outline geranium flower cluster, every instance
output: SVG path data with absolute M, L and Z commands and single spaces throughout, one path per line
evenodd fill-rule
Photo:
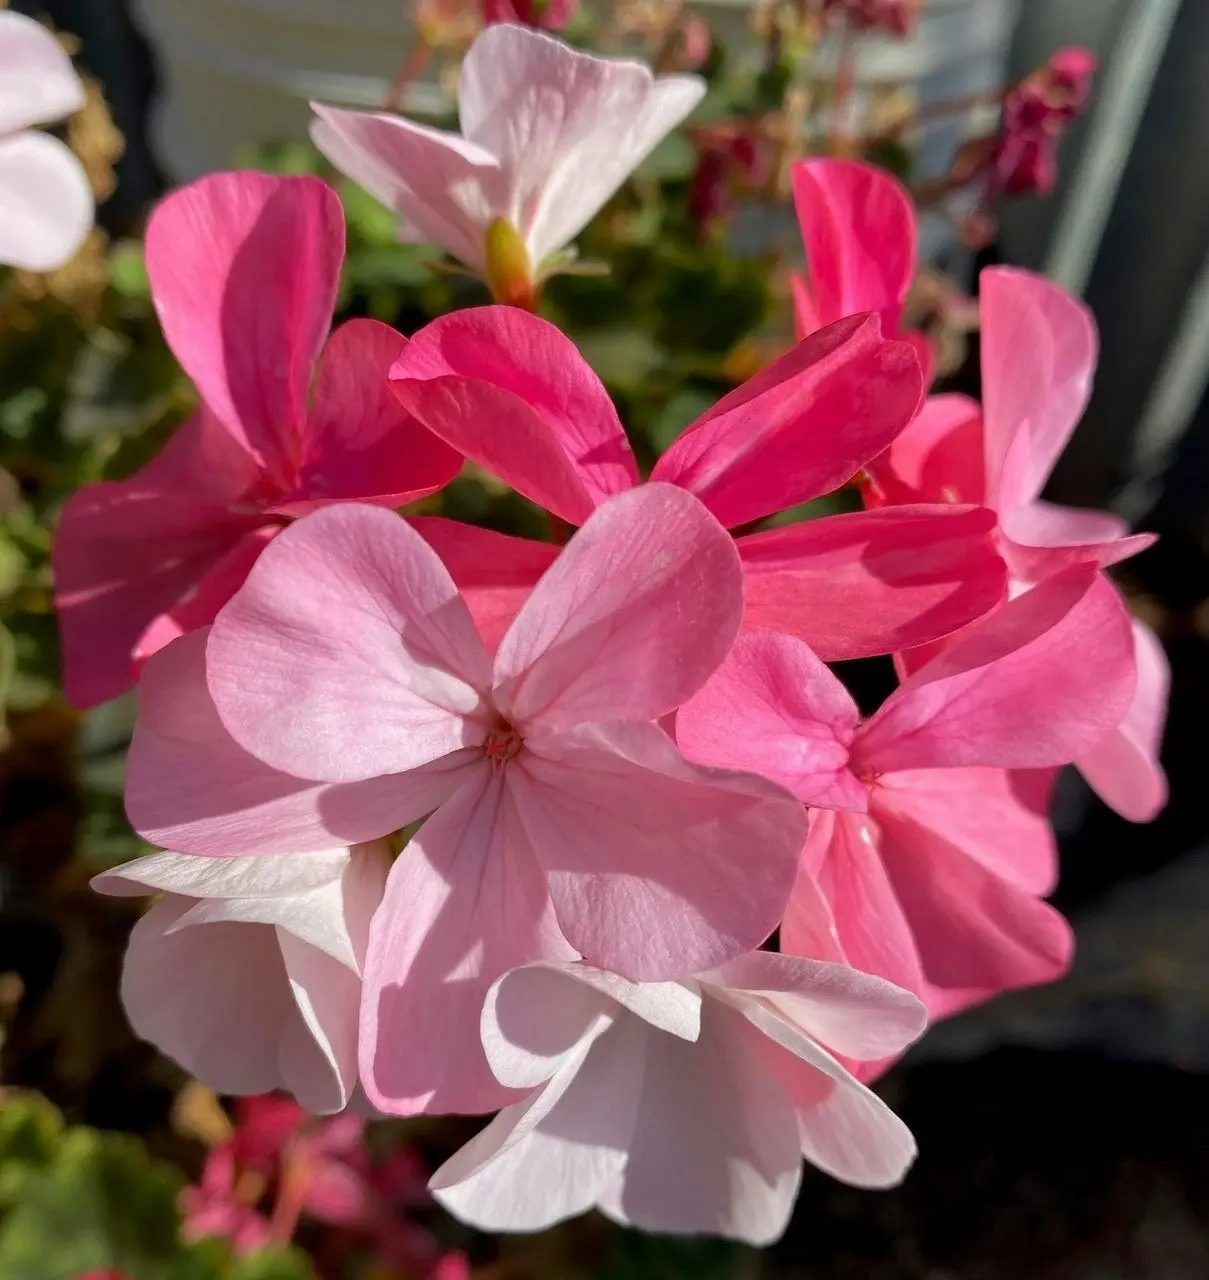
M 892 179 L 859 163 L 814 160 L 796 173 L 810 274 L 799 290 L 799 343 L 687 427 L 644 478 L 605 388 L 566 335 L 528 310 L 500 304 L 444 315 L 410 337 L 360 319 L 329 332 L 343 250 L 340 203 L 320 180 L 219 173 L 167 197 L 147 230 L 147 270 L 166 337 L 203 400 L 162 454 L 131 479 L 83 490 L 66 505 L 55 553 L 68 691 L 84 705 L 138 682 L 139 720 L 129 758 L 127 812 L 159 852 L 99 876 L 102 893 L 161 896 L 133 929 L 122 986 L 135 1029 L 219 1091 L 247 1095 L 284 1087 L 316 1113 L 368 1106 L 385 1114 L 499 1113 L 431 1179 L 435 1197 L 466 1221 L 494 1229 L 532 1230 L 593 1207 L 640 1228 L 774 1240 L 790 1215 L 803 1159 L 858 1187 L 896 1184 L 914 1157 L 911 1134 L 866 1085 L 937 1016 L 1064 972 L 1071 931 L 1046 901 L 1057 866 L 1045 805 L 1054 770 L 1073 761 L 1127 817 L 1153 817 L 1164 797 L 1155 751 L 1166 697 L 1161 656 L 1102 570 L 1145 544 L 1104 515 L 1051 506 L 1037 495 L 1084 407 L 1095 363 L 1094 329 L 1082 306 L 1036 276 L 998 268 L 982 276 L 984 404 L 926 393 L 927 346 L 897 332 L 916 252 L 912 207 Z M 323 111 L 317 135 L 335 160 L 391 198 L 415 230 L 491 276 L 493 244 L 522 244 L 529 268 L 566 246 L 633 164 L 697 100 L 699 85 L 573 52 L 548 36 L 505 24 L 481 36 L 462 75 L 463 138 L 393 119 Z M 395 510 L 450 482 L 465 458 L 488 470 L 570 530 L 562 546 Z M 903 683 L 865 717 L 826 663 L 892 653 Z M 769 529 L 763 520 L 857 479 L 868 509 Z

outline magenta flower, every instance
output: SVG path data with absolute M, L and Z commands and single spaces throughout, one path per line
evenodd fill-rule
M 677 713 L 676 738 L 692 760 L 756 771 L 788 788 L 813 810 L 799 878 L 779 935 L 785 952 L 846 962 L 916 992 L 935 1018 L 1008 989 L 1051 980 L 1065 971 L 1071 938 L 1064 920 L 1040 898 L 1052 889 L 1056 868 L 1051 832 L 1025 780 L 1004 772 L 1064 765 L 1100 739 L 1120 719 L 1133 693 L 1130 619 L 1117 595 L 1092 564 L 1064 570 L 972 627 L 903 683 L 874 716 L 864 723 L 844 686 L 800 640 L 770 632 L 745 633 L 707 685 Z
M 237 1175 L 240 1167 L 235 1144 L 229 1140 L 211 1149 L 207 1154 L 199 1183 L 183 1188 L 180 1197 L 183 1238 L 190 1241 L 214 1237 L 228 1240 L 237 1256 L 253 1254 L 270 1244 L 272 1238 L 269 1220 L 241 1196 L 237 1187 Z
M 562 30 L 572 18 L 577 7 L 576 0 L 483 0 L 482 11 L 485 24 L 512 23 L 552 31 Z
M 981 286 L 983 405 L 955 395 L 936 396 L 871 469 L 876 484 L 867 496 L 874 503 L 941 501 L 983 503 L 999 512 L 999 546 L 1011 573 L 1014 594 L 1073 564 L 1092 562 L 1107 567 L 1140 552 L 1154 541 L 1152 535 L 1129 535 L 1125 523 L 1109 513 L 1053 505 L 1038 497 L 1086 405 L 1095 368 L 1097 343 L 1093 318 L 1084 306 L 1047 281 L 1020 270 L 996 268 L 983 271 Z M 1166 781 L 1156 757 L 1166 712 L 1169 670 L 1159 642 L 1143 624 L 1135 623 L 1136 693 L 1121 724 L 1076 759 L 1079 769 L 1105 801 L 1131 821 L 1153 819 L 1166 801 Z M 907 659 L 910 666 L 927 655 Z
M 881 30 L 893 35 L 904 37 L 910 35 L 918 23 L 922 7 L 922 0 L 822 0 L 824 15 L 834 18 L 842 18 L 858 30 L 867 31 Z
M 352 506 L 318 511 L 276 537 L 214 623 L 206 653 L 211 706 L 196 676 L 180 682 L 193 713 L 157 716 L 131 747 L 128 810 L 137 827 L 154 842 L 201 855 L 291 853 L 289 859 L 236 858 L 235 863 L 294 864 L 299 854 L 387 835 L 431 813 L 393 866 L 370 933 L 362 999 L 361 1076 L 370 1101 L 385 1111 L 488 1110 L 515 1097 L 491 1077 L 476 1034 L 484 992 L 504 970 L 533 960 L 583 957 L 635 980 L 660 980 L 722 962 L 758 944 L 776 927 L 792 886 L 805 820 L 795 799 L 762 779 L 689 765 L 654 723 L 699 688 L 728 650 L 740 623 L 742 574 L 734 544 L 694 497 L 668 485 L 653 485 L 602 504 L 534 587 L 491 660 L 443 564 L 406 522 L 390 513 Z
M 163 200 L 150 221 L 145 242 L 151 290 L 168 344 L 201 393 L 203 403 L 152 462 L 126 481 L 87 486 L 67 500 L 53 553 L 68 699 L 88 706 L 129 688 L 140 663 L 172 638 L 212 621 L 268 541 L 296 516 L 328 503 L 353 499 L 392 507 L 439 489 L 455 475 L 461 460 L 404 413 L 385 385 L 385 374 L 407 341 L 389 327 L 370 320 L 351 320 L 328 338 L 344 249 L 343 217 L 336 194 L 317 179 L 230 172 L 205 178 Z
M 0 199 L 4 208 L 0 223 L 0 263 L 38 272 L 55 270 L 73 257 L 89 233 L 94 219 L 94 203 L 90 183 L 80 161 L 62 141 L 30 127 L 53 123 L 81 109 L 85 101 L 84 90 L 70 60 L 51 32 L 33 19 L 14 12 L 0 12 Z
M 897 1054 L 924 1029 L 924 1009 L 914 997 L 878 979 L 832 964 L 757 951 L 680 983 L 633 984 L 582 965 L 540 965 L 516 970 L 502 977 L 488 995 L 481 1028 L 487 1055 L 500 1080 L 531 1093 L 501 1113 L 433 1176 L 436 1199 L 462 1219 L 486 1230 L 539 1230 L 596 1206 L 617 1221 L 653 1231 L 721 1234 L 764 1245 L 785 1229 L 800 1182 L 802 1156 L 837 1179 L 867 1188 L 899 1183 L 915 1155 L 915 1144 L 903 1123 L 831 1055 L 836 1051 L 856 1060 Z
M 602 501 L 641 483 L 619 416 L 599 380 L 572 343 L 551 324 L 511 307 L 486 307 L 441 317 L 416 334 L 391 373 L 392 386 L 405 407 L 435 434 L 570 525 L 581 525 Z M 834 490 L 890 444 L 915 414 L 922 388 L 918 362 L 906 345 L 881 339 L 878 318 L 864 315 L 827 327 L 724 398 L 684 431 L 656 465 L 650 478 L 691 491 L 726 527 L 735 528 Z M 1003 565 L 989 545 L 992 517 L 984 510 L 927 505 L 892 512 L 846 514 L 737 537 L 744 572 L 745 624 L 800 634 L 826 661 L 883 653 L 944 635 L 988 612 L 1004 595 Z M 551 547 L 463 528 L 444 520 L 421 520 L 416 527 L 433 543 L 463 590 L 490 645 L 497 638 L 524 590 L 556 552 Z

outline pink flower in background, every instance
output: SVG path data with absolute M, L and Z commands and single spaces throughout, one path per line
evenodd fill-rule
M 999 546 L 1011 572 L 1014 594 L 1076 563 L 1116 564 L 1153 544 L 1152 535 L 1129 535 L 1126 524 L 1113 514 L 1054 505 L 1039 497 L 1088 400 L 1098 351 L 1094 321 L 1084 306 L 1051 283 L 1021 270 L 993 267 L 981 276 L 983 405 L 958 395 L 935 396 L 870 470 L 875 482 L 866 497 L 875 504 L 929 501 L 984 504 L 999 512 Z M 1166 712 L 1169 669 L 1158 640 L 1142 623 L 1135 623 L 1136 692 L 1132 705 L 1120 725 L 1075 761 L 1103 800 L 1130 820 L 1153 819 L 1166 801 L 1166 780 L 1156 758 Z M 923 654 L 906 657 L 908 668 L 927 657 Z
M 732 1236 L 758 1245 L 772 1242 L 784 1231 L 800 1182 L 802 1157 L 842 1181 L 867 1188 L 899 1183 L 916 1154 L 911 1134 L 883 1102 L 856 1081 L 831 1053 L 864 1060 L 898 1053 L 924 1029 L 924 1010 L 908 992 L 842 966 L 756 951 L 682 983 L 633 984 L 579 964 L 531 966 L 504 975 L 487 996 L 481 1032 L 490 1063 L 503 1082 L 532 1092 L 500 1114 L 435 1174 L 430 1184 L 437 1199 L 458 1217 L 484 1230 L 539 1230 L 594 1207 L 620 1222 L 651 1231 Z
M 883 30 L 890 34 L 903 37 L 911 34 L 920 20 L 923 0 L 822 0 L 824 14 L 829 17 L 846 19 L 853 27 L 864 31 Z
M 475 40 L 460 69 L 458 92 L 460 135 L 421 125 L 394 115 L 357 112 L 316 104 L 311 138 L 331 163 L 403 217 L 408 238 L 437 243 L 472 269 L 487 271 L 487 231 L 498 219 L 508 224 L 523 243 L 532 270 L 569 245 L 650 151 L 691 112 L 704 93 L 704 81 L 689 75 L 656 77 L 640 62 L 594 57 L 527 27 L 503 24 L 490 26 Z
M 483 19 L 486 24 L 511 23 L 553 31 L 562 30 L 574 15 L 577 5 L 576 0 L 483 0 Z
M 199 1183 L 183 1188 L 180 1197 L 183 1239 L 191 1241 L 212 1237 L 227 1239 L 238 1256 L 256 1253 L 271 1243 L 270 1221 L 241 1195 L 238 1183 L 239 1163 L 233 1143 L 225 1142 L 208 1151 Z
M 476 1035 L 483 993 L 503 970 L 536 959 L 582 955 L 637 980 L 663 979 L 725 960 L 761 942 L 777 924 L 792 885 L 805 823 L 797 801 L 764 780 L 690 765 L 654 723 L 700 687 L 725 654 L 739 626 L 741 570 L 732 541 L 695 498 L 668 485 L 617 495 L 591 517 L 533 589 L 491 660 L 444 566 L 405 521 L 385 511 L 349 506 L 316 512 L 275 538 L 214 624 L 206 653 L 212 706 L 199 679 L 181 673 L 183 707 L 146 711 L 130 757 L 129 813 L 148 839 L 209 855 L 290 852 L 290 858 L 236 858 L 273 868 L 294 863 L 301 852 L 387 835 L 431 813 L 394 864 L 369 937 L 361 1027 L 362 1079 L 371 1102 L 384 1111 L 487 1110 L 513 1098 L 489 1073 Z
M 90 183 L 80 161 L 62 141 L 44 133 L 33 131 L 30 126 L 54 123 L 79 110 L 85 103 L 84 90 L 69 58 L 51 32 L 32 19 L 16 12 L 0 11 L 0 263 L 36 272 L 55 270 L 74 256 L 93 226 L 94 204 Z
M 676 738 L 690 759 L 760 772 L 814 807 L 799 880 L 781 929 L 781 946 L 787 952 L 842 961 L 913 990 L 937 1017 L 1007 989 L 1050 980 L 1062 974 L 1070 957 L 1070 930 L 1040 896 L 1052 890 L 1056 866 L 1051 835 L 1031 780 L 1003 772 L 1063 765 L 1102 737 L 1128 706 L 1133 690 L 1131 625 L 1120 600 L 1092 564 L 1065 570 L 978 623 L 902 684 L 874 716 L 864 723 L 844 686 L 800 640 L 770 632 L 745 633 L 706 687 L 677 712 Z
M 444 316 L 417 332 L 391 373 L 392 386 L 406 408 L 438 436 L 570 525 L 580 525 L 604 499 L 640 484 L 638 469 L 616 411 L 599 379 L 569 339 L 546 321 L 509 307 L 486 307 Z M 894 440 L 917 410 L 922 385 L 918 363 L 905 344 L 883 341 L 876 316 L 846 319 L 812 336 L 689 425 L 656 465 L 650 478 L 693 492 L 725 526 L 736 528 L 829 492 L 843 483 Z M 736 541 L 744 569 L 745 623 L 800 634 L 828 661 L 883 653 L 951 632 L 994 607 L 1004 595 L 1003 563 L 990 547 L 991 514 L 971 506 L 961 512 L 928 504 L 909 510 L 841 515 L 739 536 Z M 415 524 L 439 552 L 466 595 L 489 644 L 494 643 L 553 548 L 432 518 Z
M 461 460 L 404 413 L 386 386 L 385 374 L 407 341 L 393 330 L 372 320 L 350 320 L 328 338 L 344 249 L 343 217 L 336 193 L 316 179 L 233 173 L 207 177 L 164 199 L 151 219 L 145 244 L 151 289 L 168 344 L 201 393 L 203 403 L 152 462 L 127 480 L 84 487 L 65 504 L 53 552 L 68 699 L 88 706 L 129 688 L 138 665 L 172 638 L 211 621 L 268 541 L 291 519 L 325 503 L 355 499 L 393 507 L 438 489 L 454 477 Z

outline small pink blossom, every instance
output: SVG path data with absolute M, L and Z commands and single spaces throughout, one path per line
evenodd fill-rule
M 182 1189 L 179 1206 L 183 1217 L 182 1234 L 187 1241 L 216 1237 L 228 1240 L 237 1255 L 248 1255 L 266 1247 L 271 1241 L 270 1221 L 241 1195 L 237 1184 L 240 1165 L 234 1144 L 228 1140 L 207 1152 L 200 1183 Z
M 486 307 L 442 317 L 418 332 L 391 372 L 392 386 L 406 408 L 439 437 L 568 524 L 581 525 L 602 501 L 641 483 L 619 416 L 600 381 L 570 340 L 550 323 L 511 307 Z M 727 528 L 741 526 L 832 491 L 892 443 L 917 411 L 922 384 L 918 361 L 905 344 L 883 340 L 876 316 L 852 316 L 813 335 L 690 424 L 656 464 L 650 479 L 691 491 Z M 935 504 L 890 512 L 845 514 L 742 535 L 735 539 L 744 568 L 745 625 L 792 631 L 828 660 L 878 654 L 950 633 L 996 606 L 1004 592 L 1003 563 L 988 545 L 993 516 L 972 506 L 959 510 Z M 555 552 L 549 546 L 424 518 L 415 526 L 434 546 L 461 587 L 489 644 L 495 644 L 531 583 Z
M 386 386 L 385 375 L 407 340 L 384 324 L 362 319 L 348 321 L 328 338 L 344 250 L 343 216 L 336 193 L 316 179 L 234 173 L 211 175 L 167 197 L 154 212 L 145 239 L 152 294 L 168 344 L 201 393 L 203 403 L 155 459 L 128 480 L 85 486 L 65 504 L 53 552 L 68 699 L 88 706 L 129 688 L 139 664 L 170 639 L 211 622 L 268 541 L 296 516 L 324 504 L 354 499 L 392 507 L 440 488 L 456 474 L 460 459 L 405 414 Z
M 552 255 L 566 248 L 660 140 L 687 116 L 704 94 L 704 81 L 689 75 L 656 77 L 640 62 L 594 57 L 522 25 L 490 25 L 474 42 L 461 67 L 458 90 L 460 135 L 420 125 L 398 116 L 351 111 L 316 104 L 311 138 L 331 163 L 404 218 L 407 237 L 436 243 L 474 270 L 487 270 L 486 234 L 493 221 L 503 220 L 521 237 L 534 272 Z
M 486 24 L 511 23 L 552 31 L 562 31 L 573 17 L 577 7 L 577 0 L 483 0 L 483 19 Z
M 846 962 L 916 992 L 936 1017 L 1010 988 L 1051 980 L 1065 971 L 1071 938 L 1065 922 L 1040 897 L 1052 889 L 1056 866 L 1051 833 L 1028 783 L 1004 771 L 1045 769 L 1069 762 L 1100 739 L 1120 719 L 1133 694 L 1130 620 L 1115 592 L 1091 564 L 1066 569 L 973 626 L 903 683 L 874 716 L 863 722 L 843 684 L 798 639 L 769 632 L 745 633 L 709 683 L 677 713 L 676 736 L 690 759 L 753 770 L 793 791 L 813 811 L 802 867 L 780 934 L 784 951 Z
M 856 1060 L 897 1054 L 924 1029 L 924 1012 L 917 999 L 887 983 L 838 965 L 756 951 L 680 983 L 634 984 L 578 964 L 530 966 L 502 976 L 487 996 L 481 1030 L 488 1060 L 503 1083 L 532 1091 L 500 1114 L 434 1175 L 431 1185 L 438 1201 L 465 1221 L 485 1230 L 539 1230 L 596 1206 L 618 1222 L 657 1232 L 721 1234 L 764 1245 L 785 1229 L 800 1182 L 802 1156 L 837 1179 L 864 1187 L 888 1187 L 900 1182 L 915 1155 L 915 1144 L 903 1123 L 831 1055 L 838 1052 Z
M 912 33 L 920 19 L 923 0 L 823 0 L 823 15 L 832 18 L 842 18 L 860 31 L 882 30 L 893 35 L 904 37 Z
M 181 670 L 179 694 L 188 716 L 151 697 L 130 754 L 127 808 L 136 826 L 155 843 L 208 855 L 289 853 L 289 858 L 196 858 L 241 885 L 248 864 L 278 877 L 337 845 L 385 836 L 431 814 L 392 868 L 368 938 L 360 1032 L 361 1078 L 371 1103 L 383 1111 L 487 1110 L 513 1099 L 490 1075 L 476 1036 L 484 992 L 502 971 L 531 960 L 582 955 L 637 980 L 661 979 L 728 959 L 763 940 L 777 923 L 792 885 L 804 819 L 794 798 L 762 779 L 689 765 L 654 723 L 700 687 L 726 652 L 740 624 L 742 575 L 733 542 L 694 497 L 668 485 L 652 485 L 602 503 L 533 588 L 491 660 L 445 567 L 406 522 L 389 512 L 352 505 L 315 512 L 274 539 L 216 621 L 207 641 L 207 682 Z M 743 848 L 761 850 L 757 876 L 734 855 Z M 183 996 L 176 1017 L 195 1025 Z M 221 1067 L 229 1050 L 213 1045 Z
M 81 247 L 93 224 L 94 202 L 89 180 L 79 160 L 63 142 L 30 126 L 54 123 L 84 107 L 84 89 L 68 57 L 51 32 L 31 18 L 7 10 L 0 13 L 0 263 L 42 273 L 63 266 Z
M 1051 283 L 1019 269 L 995 268 L 982 272 L 981 294 L 983 406 L 957 394 L 931 397 L 920 414 L 870 469 L 875 480 L 866 497 L 875 504 L 938 501 L 985 503 L 999 514 L 999 548 L 1010 570 L 1014 595 L 1075 563 L 1094 562 L 1106 568 L 1144 550 L 1155 539 L 1150 535 L 1130 535 L 1123 521 L 1108 513 L 1053 505 L 1039 496 L 1086 406 L 1096 365 L 1097 337 L 1093 319 L 1084 306 Z M 1120 726 L 1077 758 L 1078 767 L 1106 802 L 1130 820 L 1147 821 L 1156 815 L 1166 801 L 1166 781 L 1156 757 L 1166 712 L 1169 670 L 1159 642 L 1143 624 L 1135 623 L 1136 696 Z M 907 666 L 917 665 L 927 654 L 906 658 Z

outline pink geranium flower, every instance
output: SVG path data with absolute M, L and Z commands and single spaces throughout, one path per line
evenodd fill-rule
M 680 983 L 633 984 L 582 965 L 542 965 L 512 971 L 491 988 L 483 1013 L 482 1034 L 488 1058 L 501 1081 L 533 1092 L 507 1109 L 438 1171 L 430 1183 L 437 1199 L 459 1217 L 486 1230 L 538 1230 L 594 1207 L 623 1223 L 658 1232 L 722 1234 L 765 1245 L 784 1232 L 800 1181 L 802 1156 L 839 1180 L 868 1188 L 899 1183 L 916 1153 L 911 1135 L 884 1103 L 853 1078 L 831 1052 L 859 1059 L 898 1053 L 924 1029 L 923 1006 L 904 990 L 841 966 L 757 951 Z
M 784 951 L 845 961 L 915 991 L 935 1017 L 1007 989 L 1048 981 L 1064 971 L 1070 956 L 1070 933 L 1063 919 L 1040 898 L 1052 889 L 1056 865 L 1049 829 L 1027 784 L 1003 771 L 1041 769 L 1069 762 L 1116 724 L 1132 696 L 1130 620 L 1117 595 L 1091 564 L 1065 570 L 974 626 L 910 678 L 865 723 L 842 684 L 799 639 L 767 632 L 745 633 L 707 686 L 677 713 L 676 736 L 690 759 L 756 771 L 788 788 L 813 809 L 800 877 L 780 932 Z
M 983 405 L 958 395 L 935 396 L 871 470 L 875 483 L 866 496 L 875 504 L 930 501 L 985 504 L 999 513 L 999 546 L 1011 574 L 1014 594 L 1075 563 L 1092 562 L 1109 567 L 1152 545 L 1152 535 L 1129 535 L 1125 523 L 1109 513 L 1056 506 L 1038 497 L 1082 414 L 1089 397 L 1098 349 L 1094 321 L 1084 306 L 1052 284 L 1020 269 L 992 268 L 981 275 Z M 1158 640 L 1142 623 L 1135 623 L 1136 693 L 1126 716 L 1104 739 L 1080 755 L 1076 764 L 1104 800 L 1128 819 L 1143 821 L 1153 818 L 1166 802 L 1166 780 L 1156 758 L 1166 711 L 1169 669 Z M 907 666 L 916 665 L 927 655 L 907 656 Z
M 407 237 L 436 243 L 471 268 L 488 270 L 487 231 L 497 219 L 507 223 L 521 240 L 533 270 L 569 245 L 652 149 L 691 112 L 706 90 L 703 80 L 690 74 L 656 77 L 641 62 L 593 57 L 526 26 L 491 25 L 476 38 L 462 64 L 458 84 L 460 135 L 421 125 L 398 116 L 351 111 L 316 104 L 311 134 L 316 146 L 336 167 L 404 217 Z
M 484 992 L 502 971 L 533 960 L 581 955 L 635 980 L 664 979 L 726 960 L 760 943 L 777 924 L 792 886 L 805 822 L 794 797 L 764 780 L 690 765 L 654 723 L 702 686 L 733 641 L 741 614 L 741 572 L 734 544 L 695 498 L 669 485 L 612 497 L 587 521 L 531 592 L 491 660 L 445 567 L 404 520 L 377 509 L 349 506 L 316 512 L 275 538 L 214 624 L 207 655 L 209 691 L 193 676 L 182 708 L 152 689 L 130 757 L 128 812 L 148 839 L 199 854 L 292 854 L 386 836 L 431 813 L 394 865 L 369 940 L 361 1025 L 362 1079 L 370 1100 L 383 1111 L 488 1110 L 514 1098 L 488 1071 L 476 1034 Z
M 84 107 L 85 92 L 68 56 L 50 31 L 31 18 L 7 10 L 0 13 L 0 263 L 42 273 L 63 266 L 80 248 L 93 224 L 94 204 L 90 183 L 80 161 L 63 142 L 47 134 L 31 130 L 31 126 L 54 123 Z
M 203 403 L 152 462 L 126 481 L 87 486 L 67 500 L 53 553 L 68 698 L 87 706 L 129 688 L 138 665 L 170 639 L 211 621 L 268 541 L 293 518 L 325 503 L 354 499 L 393 507 L 438 489 L 455 475 L 460 459 L 407 415 L 386 388 L 385 375 L 407 340 L 387 326 L 371 320 L 351 320 L 328 338 L 344 249 L 343 217 L 336 194 L 316 179 L 234 173 L 213 175 L 167 197 L 153 214 L 145 242 L 152 294 L 168 344 L 201 393 Z
M 415 335 L 391 373 L 392 386 L 405 407 L 436 434 L 569 525 L 581 525 L 606 498 L 641 484 L 638 469 L 616 411 L 600 381 L 570 340 L 547 322 L 511 307 L 485 307 L 441 317 Z M 922 388 L 918 363 L 905 344 L 883 341 L 876 316 L 846 319 L 812 336 L 691 423 L 656 465 L 650 478 L 691 491 L 727 528 L 739 527 L 836 489 L 894 440 L 914 415 Z M 736 541 L 744 568 L 745 623 L 798 633 L 828 660 L 880 654 L 947 634 L 991 609 L 1004 595 L 1003 567 L 988 540 L 993 516 L 972 506 L 957 513 L 941 504 L 891 512 L 845 514 L 742 535 Z M 425 518 L 416 525 L 440 552 L 492 643 L 555 548 Z

